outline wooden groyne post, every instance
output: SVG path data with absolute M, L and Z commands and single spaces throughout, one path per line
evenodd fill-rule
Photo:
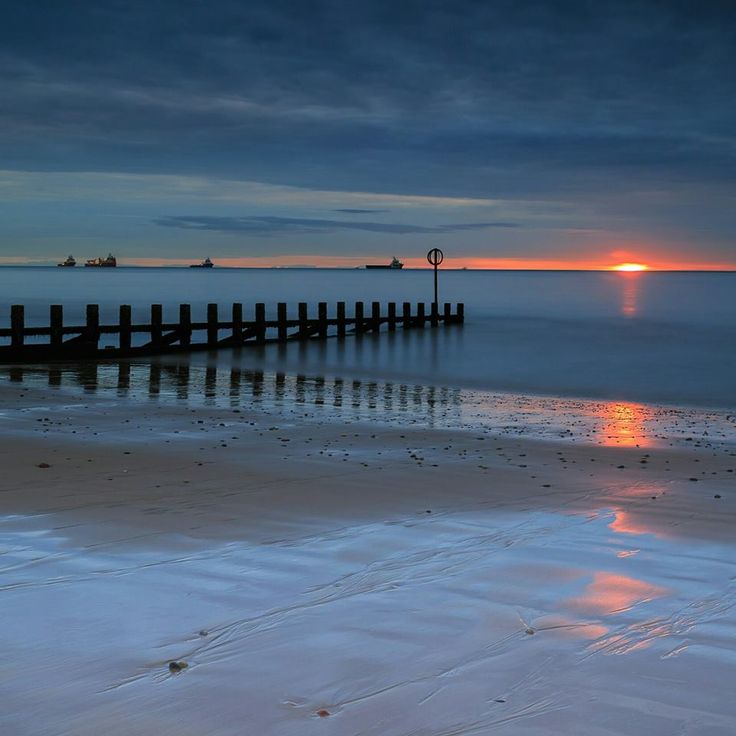
M 353 316 L 347 316 L 346 302 L 338 302 L 332 311 L 326 302 L 318 302 L 315 316 L 304 301 L 298 304 L 296 318 L 290 318 L 287 303 L 277 303 L 275 319 L 268 320 L 265 303 L 255 303 L 252 320 L 245 320 L 242 303 L 233 303 L 230 319 L 221 321 L 218 304 L 207 304 L 205 321 L 194 323 L 190 304 L 179 304 L 177 322 L 165 322 L 163 305 L 154 303 L 150 308 L 150 322 L 133 323 L 131 305 L 121 305 L 115 324 L 101 324 L 99 305 L 87 304 L 84 325 L 65 325 L 63 305 L 50 305 L 48 326 L 26 326 L 24 305 L 11 305 L 9 327 L 0 329 L 0 363 L 11 363 L 128 357 L 176 352 L 182 352 L 331 338 L 344 339 L 348 334 L 378 333 L 385 327 L 388 332 L 395 332 L 400 325 L 403 329 L 460 325 L 464 322 L 464 305 L 445 303 L 441 312 L 433 304 L 427 316 L 424 303 L 403 302 L 400 315 L 395 302 L 387 303 L 385 310 L 379 301 L 371 302 L 368 314 L 363 301 L 354 303 Z M 114 336 L 112 345 L 100 345 L 106 336 Z

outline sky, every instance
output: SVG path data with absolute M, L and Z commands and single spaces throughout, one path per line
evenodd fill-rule
M 161 265 L 195 262 L 209 255 L 218 265 L 357 265 L 399 257 L 409 265 L 421 265 L 429 247 L 443 248 L 449 266 L 593 269 L 631 260 L 659 268 L 736 268 L 736 3 L 668 0 L 557 2 L 469 0 L 220 0 L 208 3 L 197 0 L 4 0 L 0 32 L 0 264 L 54 263 L 72 252 L 79 260 L 114 253 L 122 264 Z

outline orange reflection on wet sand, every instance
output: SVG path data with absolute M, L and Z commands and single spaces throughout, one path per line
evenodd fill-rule
M 611 530 L 618 534 L 641 535 L 647 534 L 662 538 L 669 536 L 662 524 L 657 524 L 658 515 L 652 515 L 651 506 L 646 504 L 646 500 L 663 495 L 666 491 L 666 487 L 662 485 L 640 483 L 616 490 L 617 497 L 633 500 L 645 500 L 645 505 L 632 504 L 632 511 L 617 506 L 613 508 L 614 519 L 608 525 Z
M 597 406 L 596 415 L 603 421 L 598 432 L 601 445 L 615 447 L 647 447 L 654 444 L 652 437 L 648 436 L 646 426 L 648 411 L 643 405 L 630 402 L 607 402 Z
M 568 600 L 567 606 L 581 613 L 591 615 L 610 615 L 628 610 L 639 604 L 668 595 L 669 591 L 665 588 L 624 575 L 607 572 L 596 572 L 593 576 L 593 580 L 587 585 L 582 595 Z
M 614 519 L 609 525 L 609 528 L 616 533 L 637 535 L 650 534 L 657 536 L 662 536 L 653 529 L 647 526 L 645 522 L 641 520 L 637 520 L 632 513 L 620 509 L 616 509 Z

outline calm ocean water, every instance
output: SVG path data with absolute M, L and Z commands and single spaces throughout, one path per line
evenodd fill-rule
M 249 369 L 492 390 L 731 408 L 736 402 L 736 273 L 645 273 L 449 271 L 441 273 L 440 300 L 466 303 L 466 324 L 461 328 L 404 332 L 322 343 L 275 345 L 213 355 L 197 354 L 188 359 L 193 365 L 215 361 L 219 367 L 239 366 Z M 64 304 L 67 321 L 82 321 L 85 303 L 100 303 L 102 321 L 113 321 L 120 303 L 133 304 L 134 317 L 145 321 L 150 303 L 163 303 L 165 319 L 175 320 L 178 302 L 191 302 L 194 319 L 203 318 L 206 303 L 218 302 L 226 316 L 232 301 L 244 302 L 247 319 L 255 302 L 265 302 L 271 316 L 278 301 L 296 302 L 339 301 L 431 301 L 432 271 L 381 271 L 318 269 L 247 270 L 243 269 L 119 268 L 112 270 L 0 267 L 0 323 L 8 325 L 10 304 L 25 303 L 28 323 L 47 324 L 49 304 Z

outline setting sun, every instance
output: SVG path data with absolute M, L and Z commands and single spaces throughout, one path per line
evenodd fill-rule
M 612 267 L 612 270 L 618 271 L 629 272 L 637 272 L 644 271 L 648 270 L 648 266 L 644 264 L 636 263 L 623 263 Z

